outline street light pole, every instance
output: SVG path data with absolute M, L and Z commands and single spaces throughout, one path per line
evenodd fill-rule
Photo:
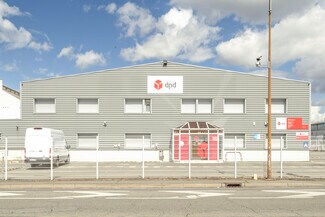
M 272 177 L 272 167 L 271 154 L 272 150 L 271 146 L 272 134 L 272 109 L 271 111 L 272 105 L 272 96 L 271 91 L 272 93 L 271 84 L 271 36 L 271 22 L 272 8 L 272 4 L 271 0 L 269 0 L 269 5 L 268 24 L 268 67 L 267 65 L 268 71 L 268 126 L 268 149 L 267 168 L 267 179 L 271 179 Z

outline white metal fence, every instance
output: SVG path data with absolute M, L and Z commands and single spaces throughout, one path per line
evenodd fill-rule
M 316 139 L 318 140 L 311 140 L 311 145 L 310 143 L 309 149 L 312 151 L 325 151 L 325 140 L 320 140 Z
M 92 154 L 94 157 L 92 161 L 74 161 L 67 164 L 63 164 L 57 167 L 53 163 L 53 158 L 50 159 L 52 163 L 42 164 L 32 167 L 24 162 L 24 149 L 14 148 L 8 145 L 9 141 L 16 138 L 3 138 L 0 141 L 0 159 L 1 163 L 0 172 L 0 180 L 46 180 L 101 179 L 124 178 L 140 179 L 151 178 L 216 178 L 220 179 L 245 178 L 265 178 L 267 169 L 266 166 L 266 154 L 265 157 L 265 161 L 246 162 L 243 156 L 246 149 L 241 140 L 237 148 L 237 139 L 235 136 L 233 147 L 228 146 L 224 151 L 223 161 L 219 162 L 199 161 L 192 157 L 194 153 L 187 153 L 189 160 L 181 162 L 159 161 L 153 161 L 148 157 L 148 153 L 153 152 L 160 156 L 160 150 L 150 150 L 142 149 L 136 151 L 140 160 L 136 162 L 135 161 L 111 162 L 107 161 L 101 156 L 102 152 L 100 144 L 91 150 L 84 151 L 85 158 Z M 289 161 L 286 154 L 287 149 L 286 145 L 292 141 L 285 141 L 281 138 L 279 147 L 275 147 L 272 157 L 276 159 L 272 163 L 273 178 L 325 178 L 325 174 L 321 172 L 325 170 L 325 164 L 316 165 L 318 169 L 312 168 L 313 164 L 306 162 L 295 162 Z M 310 150 L 324 151 L 324 152 L 312 152 L 309 154 L 317 153 L 319 162 L 325 162 L 325 150 L 324 141 L 313 141 L 308 145 Z M 266 142 L 263 140 L 257 142 L 254 140 L 256 146 L 260 146 L 261 153 L 266 153 Z M 113 149 L 109 151 L 117 155 L 121 155 L 121 151 L 117 149 Z M 244 141 L 249 145 L 254 141 Z

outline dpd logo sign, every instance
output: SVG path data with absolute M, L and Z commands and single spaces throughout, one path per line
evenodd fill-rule
M 162 81 L 158 80 L 156 80 L 154 84 L 154 87 L 158 90 L 160 90 L 162 87 Z
M 148 76 L 147 79 L 147 92 L 150 93 L 154 93 L 158 94 L 161 93 L 166 94 L 183 93 L 183 76 Z

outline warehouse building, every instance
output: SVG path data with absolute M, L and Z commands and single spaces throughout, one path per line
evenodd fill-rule
M 325 122 L 318 122 L 320 123 L 315 123 L 311 124 L 311 136 L 313 140 L 325 140 Z
M 20 119 L 20 93 L 4 85 L 2 80 L 0 80 L 0 120 L 3 119 Z
M 21 120 L 0 120 L 0 131 L 11 138 L 8 145 L 12 149 L 23 150 L 23 137 L 27 127 L 44 127 L 64 130 L 67 142 L 71 147 L 71 161 L 90 161 L 95 159 L 98 144 L 101 161 L 140 161 L 142 148 L 144 148 L 146 161 L 163 161 L 185 162 L 190 159 L 199 162 L 222 162 L 237 159 L 244 161 L 265 161 L 267 157 L 267 77 L 258 75 L 164 61 L 127 67 L 53 78 L 21 82 Z M 288 161 L 309 161 L 308 144 L 310 140 L 310 82 L 278 78 L 272 78 L 272 136 L 273 160 L 279 160 L 280 143 L 283 148 L 283 160 Z M 235 144 L 238 152 L 234 153 Z

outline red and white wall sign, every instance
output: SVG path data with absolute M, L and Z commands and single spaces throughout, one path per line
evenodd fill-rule
M 309 140 L 309 132 L 296 132 L 296 140 Z
M 281 130 L 307 130 L 309 129 L 309 125 L 307 124 L 303 124 L 302 118 L 293 118 L 289 117 L 291 118 L 276 118 L 276 129 Z

